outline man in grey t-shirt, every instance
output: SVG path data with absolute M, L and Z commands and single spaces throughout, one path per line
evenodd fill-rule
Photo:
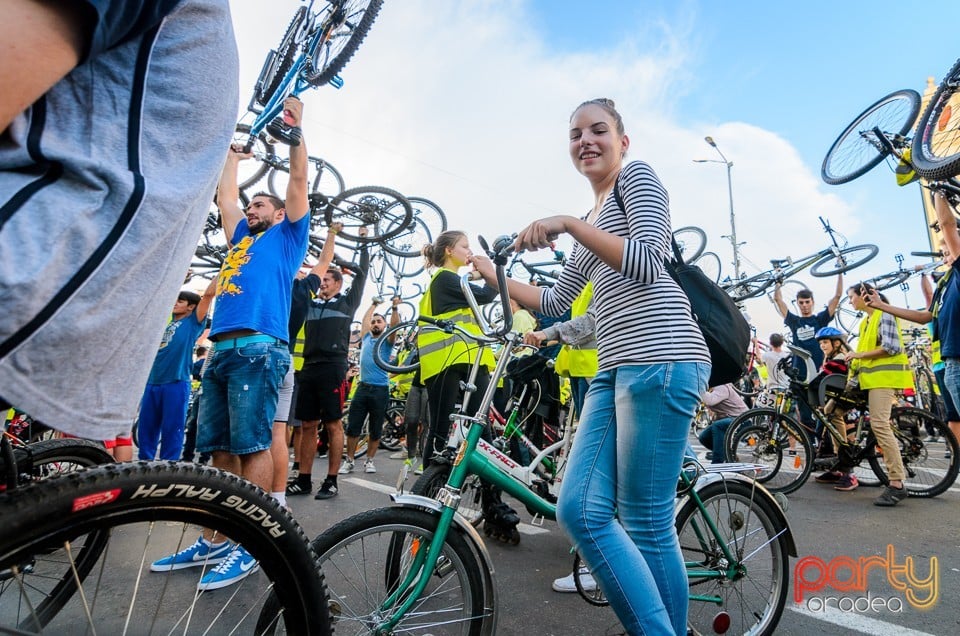
M 5 81 L 0 106 L 0 307 L 0 397 L 45 422 L 78 436 L 107 439 L 129 429 L 167 320 L 206 217 L 235 122 L 238 100 L 238 56 L 227 0 L 88 0 L 62 3 L 14 1 L 5 3 L 0 27 L 0 73 Z

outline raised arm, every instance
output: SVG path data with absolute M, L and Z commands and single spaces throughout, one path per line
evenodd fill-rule
M 218 277 L 214 276 L 204 291 L 195 309 L 195 315 L 199 323 L 201 323 L 206 319 L 210 306 L 215 295 Z
M 380 299 L 375 296 L 372 300 L 371 304 L 363 315 L 361 322 L 360 338 L 362 339 L 366 334 L 370 332 L 372 318 L 378 306 Z
M 216 196 L 216 202 L 221 216 L 221 220 L 228 244 L 232 244 L 233 237 L 237 226 L 244 216 L 244 212 L 239 204 L 238 165 L 240 161 L 251 158 L 253 153 L 242 153 L 240 145 L 234 145 L 229 148 L 218 186 Z
M 335 241 L 336 237 L 342 229 L 343 224 L 337 221 L 332 223 L 327 232 L 327 236 L 320 254 L 317 264 L 313 266 L 310 273 L 322 278 L 335 258 Z
M 827 310 L 830 317 L 833 317 L 836 311 L 840 301 L 844 293 L 843 275 L 842 273 L 837 275 L 837 280 L 835 294 L 828 303 Z
M 960 256 L 960 236 L 957 229 L 957 222 L 952 212 L 951 207 L 947 199 L 942 192 L 934 191 L 934 205 L 938 221 L 941 231 L 941 235 L 945 245 L 954 259 Z
M 773 299 L 774 304 L 778 312 L 782 318 L 786 318 L 789 310 L 782 296 L 782 283 L 778 280 L 775 284 Z
M 286 217 L 291 222 L 297 222 L 309 213 L 308 190 L 308 155 L 305 140 L 301 134 L 300 144 L 290 147 L 289 154 L 290 158 L 289 167 L 290 172 L 285 201 Z M 300 128 L 301 124 L 303 104 L 298 98 L 291 96 L 284 101 L 284 111 L 283 116 L 286 124 Z
M 879 292 L 874 290 L 865 292 L 863 299 L 868 306 L 885 313 L 921 324 L 925 324 L 933 319 L 932 313 L 928 309 L 918 310 L 894 306 L 881 300 Z

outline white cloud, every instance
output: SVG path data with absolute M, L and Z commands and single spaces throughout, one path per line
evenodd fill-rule
M 670 191 L 674 226 L 697 225 L 707 230 L 712 248 L 729 269 L 729 210 L 725 169 L 722 164 L 696 164 L 694 158 L 719 159 L 702 138 L 711 134 L 734 165 L 732 175 L 738 237 L 750 262 L 765 268 L 771 258 L 806 255 L 827 245 L 815 219 L 819 213 L 844 233 L 853 234 L 860 225 L 852 207 L 822 185 L 789 142 L 774 133 L 740 122 L 683 122 L 674 115 L 676 95 L 690 93 L 684 57 L 696 44 L 685 31 L 659 27 L 660 46 L 640 48 L 632 42 L 603 42 L 603 33 L 584 33 L 584 38 L 599 41 L 593 52 L 552 53 L 524 18 L 526 3 L 519 1 L 434 2 L 406 0 L 386 3 L 369 36 L 342 74 L 347 85 L 340 91 L 327 87 L 305 94 L 305 127 L 311 153 L 324 157 L 340 170 L 349 186 L 377 184 L 433 200 L 446 211 L 451 227 L 489 236 L 517 230 L 534 218 L 555 213 L 581 214 L 593 203 L 589 186 L 572 168 L 567 153 L 566 125 L 571 111 L 580 101 L 603 95 L 616 99 L 632 139 L 631 158 L 649 160 Z M 241 87 L 252 87 L 267 49 L 278 41 L 298 2 L 275 0 L 267 11 L 263 3 L 244 0 L 233 3 L 242 59 Z M 748 307 L 764 334 L 782 327 L 771 306 L 761 299 Z M 832 294 L 832 280 L 812 287 L 823 302 Z

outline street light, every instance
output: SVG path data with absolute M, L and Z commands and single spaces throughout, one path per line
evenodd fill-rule
M 729 236 L 733 252 L 734 280 L 740 280 L 740 269 L 739 246 L 736 235 L 735 219 L 732 192 L 732 185 L 731 170 L 734 163 L 726 159 L 711 136 L 707 136 L 703 139 L 718 152 L 723 160 L 697 159 L 692 160 L 698 163 L 721 163 L 725 165 L 727 169 L 731 233 Z

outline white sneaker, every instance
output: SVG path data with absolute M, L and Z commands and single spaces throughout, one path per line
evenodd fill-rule
M 353 472 L 356 463 L 352 460 L 344 460 L 341 465 L 338 472 L 340 474 L 348 474 Z
M 376 467 L 373 461 L 368 459 L 364 464 L 364 473 L 376 473 L 377 471 Z
M 557 592 L 564 593 L 578 592 L 572 571 L 570 575 L 553 580 L 552 589 Z M 584 591 L 591 592 L 597 590 L 597 585 L 588 568 L 581 566 L 580 571 L 580 581 Z
M 388 458 L 395 460 L 404 460 L 408 459 L 407 450 L 401 450 L 391 454 Z

